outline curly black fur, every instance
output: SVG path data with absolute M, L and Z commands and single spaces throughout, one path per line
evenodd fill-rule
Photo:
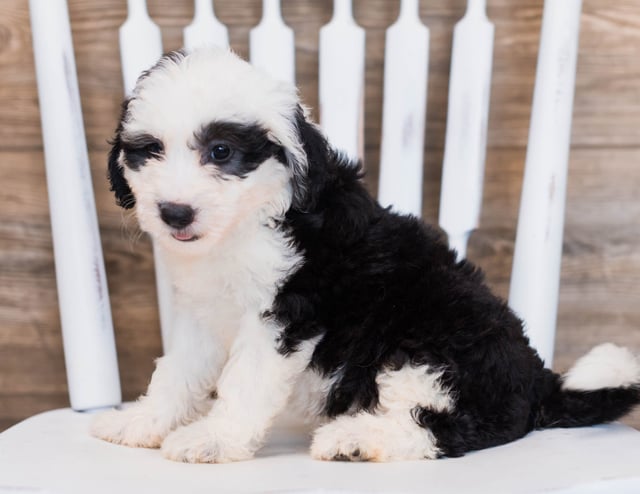
M 114 192 L 117 204 L 126 209 L 130 209 L 134 207 L 135 203 L 135 197 L 124 176 L 124 172 L 120 163 L 120 156 L 123 150 L 121 139 L 121 135 L 123 128 L 123 124 L 127 118 L 130 99 L 125 99 L 122 104 L 121 115 L 115 136 L 111 142 L 112 147 L 109 154 L 108 161 L 108 177 L 110 184 L 110 190 Z
M 329 393 L 324 411 L 330 416 L 361 410 L 373 410 L 379 401 L 375 378 L 382 368 L 428 364 L 431 368 L 444 370 L 442 381 L 455 397 L 455 411 L 444 413 L 418 407 L 412 413 L 417 423 L 432 430 L 444 455 L 453 456 L 515 440 L 537 427 L 586 425 L 618 418 L 640 399 L 635 389 L 602 390 L 594 393 L 560 390 L 560 378 L 547 369 L 523 333 L 522 323 L 502 300 L 492 294 L 484 282 L 482 272 L 468 261 L 458 262 L 439 232 L 411 216 L 401 216 L 381 207 L 366 191 L 361 182 L 362 168 L 331 149 L 318 130 L 299 113 L 296 122 L 309 162 L 304 204 L 293 204 L 282 225 L 304 255 L 305 263 L 282 285 L 270 314 L 285 326 L 280 349 L 284 355 L 295 351 L 303 341 L 320 336 L 310 365 L 325 376 L 340 376 Z

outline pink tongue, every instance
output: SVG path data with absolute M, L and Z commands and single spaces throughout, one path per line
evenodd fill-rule
M 176 232 L 174 235 L 175 238 L 182 241 L 191 239 L 193 236 L 192 234 L 185 232 Z

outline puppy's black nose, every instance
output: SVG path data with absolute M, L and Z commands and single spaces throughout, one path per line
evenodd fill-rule
M 195 217 L 195 212 L 193 208 L 188 205 L 180 204 L 169 202 L 162 202 L 158 204 L 160 212 L 161 219 L 168 225 L 177 229 L 181 229 L 186 227 L 192 223 Z

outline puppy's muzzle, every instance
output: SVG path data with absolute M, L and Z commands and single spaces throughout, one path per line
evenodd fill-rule
M 158 204 L 161 219 L 168 225 L 176 229 L 183 229 L 190 225 L 194 220 L 196 211 L 191 206 L 187 205 L 169 202 L 162 202 Z

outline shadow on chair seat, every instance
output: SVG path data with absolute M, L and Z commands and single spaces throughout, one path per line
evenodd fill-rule
M 87 431 L 91 415 L 60 409 L 34 416 L 0 434 L 0 494 L 19 492 L 45 492 L 54 494 L 151 492 L 155 493 L 292 492 L 334 493 L 369 492 L 491 493 L 640 493 L 640 433 L 619 423 L 580 429 L 557 429 L 535 432 L 515 443 L 470 454 L 462 458 L 381 464 L 320 462 L 310 459 L 308 452 L 309 437 L 301 431 L 277 430 L 255 460 L 221 465 L 175 463 L 161 457 L 158 450 L 134 449 L 111 444 L 92 438 Z

